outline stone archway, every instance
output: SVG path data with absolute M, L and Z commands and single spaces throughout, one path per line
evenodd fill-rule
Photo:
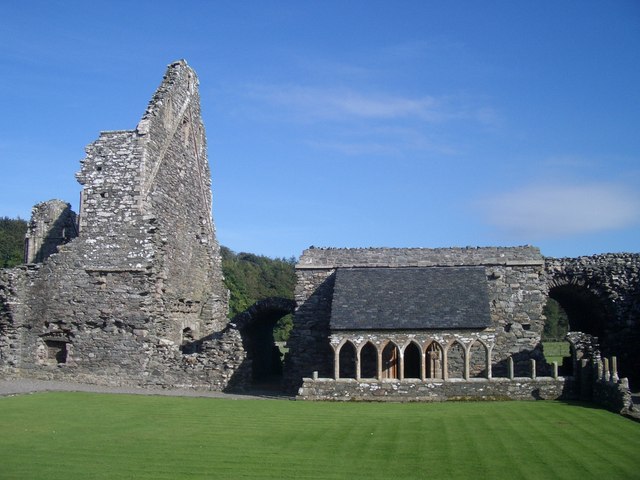
M 251 381 L 253 386 L 268 387 L 280 387 L 284 357 L 280 349 L 276 344 L 274 338 L 274 327 L 283 316 L 294 313 L 295 307 L 295 301 L 290 299 L 275 297 L 271 297 L 257 302 L 246 310 L 237 315 L 231 321 L 240 332 L 247 360 L 251 369 Z
M 629 378 L 631 385 L 640 386 L 640 355 L 637 346 L 640 341 L 640 254 L 621 253 L 597 255 L 588 257 L 555 259 L 546 257 L 545 264 L 549 297 L 557 300 L 567 314 L 570 331 L 585 333 L 597 337 L 603 356 L 617 356 L 620 376 Z

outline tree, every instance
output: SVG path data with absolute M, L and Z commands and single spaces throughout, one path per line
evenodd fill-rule
M 245 310 L 259 300 L 271 297 L 293 298 L 296 279 L 294 266 L 296 262 L 296 257 L 275 259 L 243 252 L 237 254 L 228 248 L 221 245 L 222 267 L 226 285 L 230 292 L 229 314 L 230 318 Z M 288 315 L 279 320 L 274 330 L 274 338 L 279 341 L 286 341 L 292 328 L 292 317 Z
M 13 219 L 5 216 L 0 218 L 0 268 L 9 268 L 23 263 L 24 255 L 24 241 L 27 229 L 27 222 L 19 218 Z
M 568 332 L 569 323 L 567 314 L 559 302 L 552 298 L 549 298 L 543 310 L 546 320 L 542 336 L 543 340 L 562 340 Z

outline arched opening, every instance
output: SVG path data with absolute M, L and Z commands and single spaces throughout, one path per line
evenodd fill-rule
M 399 374 L 399 351 L 397 346 L 393 343 L 389 342 L 383 350 L 382 355 L 382 378 L 389 379 L 394 379 L 398 378 Z
M 376 347 L 370 342 L 367 342 L 362 348 L 360 352 L 360 363 L 361 367 L 360 378 L 377 378 L 377 368 L 378 356 Z
M 481 378 L 487 378 L 487 348 L 480 341 L 476 340 L 472 345 L 470 349 L 470 354 L 469 365 L 470 371 L 469 373 L 470 377 Z
M 286 345 L 282 342 L 276 340 L 280 335 L 282 320 L 287 318 L 293 311 L 295 303 L 291 300 L 280 298 L 270 298 L 258 302 L 248 309 L 234 317 L 231 323 L 236 323 L 241 333 L 246 354 L 251 366 L 251 377 L 252 385 L 261 388 L 279 388 L 282 380 L 283 365 L 286 352 Z
M 354 345 L 350 341 L 346 341 L 340 349 L 339 354 L 339 378 L 356 378 L 356 350 Z
M 572 352 L 570 345 L 564 338 L 568 332 L 581 332 L 589 334 L 597 338 L 603 353 L 607 354 L 607 341 L 605 329 L 607 314 L 605 306 L 599 297 L 587 288 L 583 286 L 574 284 L 565 284 L 552 287 L 549 291 L 549 297 L 543 312 L 546 318 L 542 341 L 545 359 L 548 364 L 557 363 L 559 367 L 559 374 L 563 376 L 569 376 L 574 374 Z
M 426 378 L 437 379 L 443 378 L 443 372 L 442 368 L 443 362 L 443 349 L 438 343 L 432 342 L 428 347 L 426 353 L 425 365 L 426 369 Z
M 593 293 L 586 288 L 576 285 L 568 284 L 552 287 L 549 292 L 549 298 L 553 300 L 547 303 L 545 310 L 545 316 L 548 312 L 552 315 L 557 315 L 551 323 L 548 318 L 544 329 L 553 332 L 554 327 L 559 335 L 564 327 L 570 331 L 587 333 L 598 338 L 601 344 L 604 340 L 606 312 L 601 300 Z
M 406 347 L 404 351 L 404 378 L 419 379 L 421 378 L 421 361 L 422 355 L 419 347 L 414 342 L 410 342 Z
M 465 354 L 464 347 L 456 340 L 450 347 L 447 352 L 448 378 L 463 378 L 464 374 Z

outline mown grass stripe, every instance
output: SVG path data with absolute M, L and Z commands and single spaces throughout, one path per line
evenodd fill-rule
M 424 404 L 344 404 L 274 401 L 241 401 L 195 398 L 150 397 L 77 393 L 53 393 L 0 398 L 0 478 L 94 479 L 133 478 L 149 479 L 204 478 L 290 478 L 300 479 L 379 478 L 409 479 L 414 478 L 581 478 L 632 478 L 640 469 L 640 460 L 636 454 L 640 441 L 640 425 L 602 410 L 556 402 L 512 402 Z

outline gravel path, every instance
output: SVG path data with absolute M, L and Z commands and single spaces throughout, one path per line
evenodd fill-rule
M 106 386 L 75 383 L 71 382 L 37 380 L 29 379 L 0 379 L 0 396 L 23 394 L 48 391 L 69 391 L 102 393 L 153 395 L 192 397 L 202 397 L 236 399 L 293 399 L 293 397 L 285 396 L 274 392 L 264 391 L 249 392 L 245 394 L 234 394 L 211 391 L 201 391 L 182 389 L 155 389 L 151 388 Z

